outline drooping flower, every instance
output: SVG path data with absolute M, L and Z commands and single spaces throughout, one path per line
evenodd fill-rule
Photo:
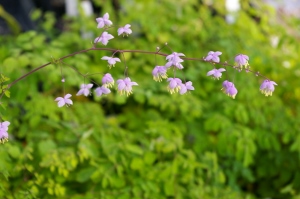
M 108 88 L 103 85 L 104 86 L 99 87 L 98 86 L 95 90 L 97 96 L 100 96 L 104 94 L 109 94 L 111 92 L 109 88 Z
M 226 94 L 234 99 L 236 95 L 238 92 L 233 83 L 226 80 L 225 80 L 222 85 L 223 87 L 221 90 Z
M 105 31 L 106 32 L 103 32 L 101 36 L 96 38 L 94 41 L 94 43 L 96 43 L 100 42 L 104 45 L 108 45 L 107 44 L 109 40 L 114 38 L 113 36 Z
M 221 78 L 222 74 L 222 72 L 227 71 L 223 68 L 219 68 L 221 69 L 214 69 L 208 72 L 207 75 L 207 76 L 211 76 L 215 79 L 217 79 Z
M 168 91 L 172 94 L 178 92 L 180 90 L 180 86 L 182 83 L 181 79 L 177 78 L 168 78 L 167 80 L 169 83 L 168 87 Z
M 93 84 L 82 84 L 80 88 L 80 89 L 76 95 L 78 96 L 81 95 L 88 96 L 90 94 L 90 90 L 93 86 Z
M 167 61 L 168 59 L 168 61 L 165 66 L 167 68 L 172 67 L 170 66 L 174 66 L 178 68 L 178 69 L 182 69 L 184 68 L 181 63 L 181 62 L 185 61 L 179 57 L 182 56 L 186 56 L 182 53 L 173 52 L 173 53 L 167 56 L 166 59 Z
M 118 36 L 122 34 L 124 35 L 122 36 L 126 35 L 127 36 L 132 33 L 132 30 L 130 29 L 131 25 L 130 24 L 126 24 L 124 27 L 120 27 L 118 30 Z
M 109 68 L 114 67 L 114 64 L 115 66 L 116 62 L 120 62 L 122 61 L 118 58 L 110 57 L 106 56 L 104 56 L 100 59 L 105 60 L 107 60 L 109 65 L 108 64 Z
M 113 86 L 114 84 L 114 80 L 112 76 L 110 75 L 112 74 L 107 73 L 103 76 L 102 81 L 103 86 L 108 88 Z
M 132 82 L 130 78 L 129 77 L 125 77 L 127 78 L 117 80 L 119 94 L 120 93 L 122 96 L 125 92 L 127 96 L 131 94 L 132 92 L 132 86 L 137 85 L 139 85 L 135 82 Z
M 264 96 L 272 96 L 272 93 L 275 89 L 274 85 L 278 85 L 273 81 L 267 80 L 264 80 L 260 87 L 260 91 L 264 94 L 266 95 Z
M 167 77 L 166 71 L 167 73 L 167 68 L 164 66 L 155 66 L 155 67 L 152 72 L 153 78 L 155 81 L 159 81 L 159 83 L 162 79 L 166 79 Z
M 186 93 L 186 92 L 190 90 L 194 90 L 194 87 L 192 86 L 192 82 L 190 81 L 186 82 L 185 84 L 181 84 L 180 87 L 180 91 L 178 92 L 182 95 Z
M 0 121 L 0 144 L 3 143 L 7 142 L 8 140 L 8 134 L 7 130 L 8 132 L 8 127 L 10 124 L 10 122 L 6 121 L 5 121 L 1 123 Z
M 106 12 L 102 18 L 100 17 L 101 18 L 96 18 L 97 24 L 98 22 L 97 28 L 102 28 L 106 26 L 111 26 L 113 24 L 109 19 L 109 14 L 107 13 Z
M 206 58 L 203 59 L 206 61 L 212 61 L 218 63 L 220 62 L 220 58 L 218 57 L 223 53 L 219 51 L 213 52 L 215 51 L 210 51 L 206 57 Z
M 246 55 L 240 54 L 235 57 L 235 61 L 239 68 L 241 70 L 244 65 L 245 69 L 249 69 L 250 68 L 249 66 L 249 62 L 248 64 L 249 57 Z
M 58 97 L 54 100 L 57 101 L 58 101 L 58 107 L 61 107 L 65 105 L 68 106 L 73 104 L 72 100 L 70 99 L 69 98 L 73 95 L 69 94 L 67 94 L 63 97 Z

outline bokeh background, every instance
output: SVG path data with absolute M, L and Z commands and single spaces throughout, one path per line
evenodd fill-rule
M 91 199 L 95 198 L 108 199 L 211 199 L 241 199 L 277 199 L 300 198 L 300 119 L 299 114 L 300 86 L 300 44 L 300 21 L 297 15 L 297 1 L 286 1 L 294 11 L 287 10 L 282 1 L 266 1 L 244 0 L 240 1 L 206 0 L 155 0 L 151 1 L 129 0 L 99 1 L 49 1 L 46 6 L 39 1 L 24 10 L 23 21 L 1 3 L 0 72 L 12 81 L 38 66 L 80 50 L 92 47 L 92 42 L 101 32 L 94 20 L 107 12 L 116 27 L 131 23 L 133 32 L 129 37 L 117 37 L 117 27 L 107 30 L 116 37 L 108 43 L 109 48 L 155 51 L 158 46 L 162 47 L 166 41 L 173 51 L 184 53 L 187 57 L 202 58 L 210 51 L 222 51 L 221 60 L 233 64 L 235 55 L 241 53 L 249 56 L 251 69 L 259 72 L 277 83 L 273 96 L 267 97 L 260 93 L 259 87 L 264 79 L 253 74 L 228 68 L 221 80 L 213 80 L 205 74 L 214 67 L 210 64 L 196 61 L 184 61 L 184 70 L 175 74 L 192 82 L 196 90 L 186 95 L 170 94 L 167 90 L 167 82 L 154 82 L 151 73 L 155 65 L 165 65 L 165 58 L 145 54 L 125 53 L 130 78 L 139 84 L 129 97 L 118 95 L 115 89 L 110 95 L 101 98 L 93 96 L 75 96 L 83 79 L 73 68 L 83 73 L 110 73 L 117 79 L 124 77 L 124 62 L 109 70 L 105 61 L 101 60 L 101 56 L 111 56 L 111 52 L 93 51 L 66 59 L 62 69 L 66 80 L 65 91 L 72 94 L 73 106 L 58 108 L 54 98 L 64 95 L 60 66 L 50 65 L 19 82 L 10 89 L 10 97 L 0 99 L 7 107 L 1 110 L 2 121 L 10 121 L 9 142 L 0 145 L 0 198 L 10 199 L 55 198 Z M 235 83 L 238 93 L 235 100 L 221 92 L 222 82 L 227 78 Z M 101 83 L 101 75 L 94 75 L 91 80 Z M 163 53 L 172 54 L 171 50 L 164 48 Z

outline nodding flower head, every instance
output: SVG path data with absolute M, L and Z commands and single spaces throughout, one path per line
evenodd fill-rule
M 120 62 L 122 61 L 118 58 L 111 57 L 105 56 L 104 56 L 100 59 L 105 60 L 107 60 L 109 68 L 111 69 L 111 67 L 114 67 L 116 63 L 116 62 Z
M 163 80 L 161 79 L 166 79 L 167 77 L 167 68 L 164 66 L 155 66 L 155 67 L 152 72 L 153 78 L 155 81 L 159 81 L 159 82 Z
M 114 84 L 114 80 L 111 74 L 109 73 L 107 73 L 103 76 L 102 81 L 103 86 L 104 86 L 108 88 L 113 86 Z
M 214 69 L 208 72 L 207 75 L 207 76 L 211 76 L 215 79 L 217 79 L 221 78 L 222 74 L 222 72 L 227 71 L 223 68 L 219 68 L 221 69 Z
M 130 78 L 129 77 L 125 77 L 127 78 L 117 80 L 118 88 L 118 92 L 122 95 L 126 93 L 127 97 L 128 96 L 132 93 L 132 86 L 139 85 L 135 82 L 132 82 Z
M 225 80 L 222 85 L 224 87 L 221 90 L 226 94 L 234 99 L 235 99 L 235 97 L 238 92 L 233 83 L 226 80 Z
M 235 57 L 235 61 L 238 67 L 238 70 L 242 70 L 243 67 L 246 67 L 244 68 L 249 70 L 250 67 L 248 62 L 249 58 L 247 55 L 240 54 Z
M 184 84 L 183 83 L 180 85 L 180 89 L 179 93 L 182 95 L 186 93 L 188 92 L 186 91 L 193 90 L 194 90 L 194 86 L 193 88 L 192 83 L 193 82 L 189 81 Z
M 80 89 L 76 95 L 78 96 L 81 95 L 87 96 L 91 93 L 90 90 L 93 86 L 93 84 L 82 84 L 80 88 Z
M 182 82 L 179 78 L 168 78 L 167 80 L 169 83 L 168 87 L 168 91 L 172 94 L 178 92 L 179 92 L 179 91 L 181 87 L 179 86 L 183 83 Z
M 266 80 L 264 80 L 260 87 L 260 91 L 264 94 L 266 95 L 264 96 L 272 96 L 272 93 L 275 89 L 275 87 L 273 86 L 277 85 L 274 81 Z
M 6 121 L 2 122 L 0 122 L 0 144 L 2 144 L 8 141 L 8 134 L 7 130 L 8 132 L 8 127 L 10 124 L 10 122 Z
M 97 96 L 101 96 L 105 94 L 109 94 L 111 92 L 110 89 L 103 85 L 104 86 L 98 87 L 95 89 L 95 92 Z

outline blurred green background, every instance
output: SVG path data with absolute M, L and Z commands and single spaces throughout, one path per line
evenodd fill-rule
M 101 33 L 94 19 L 108 12 L 115 26 L 132 25 L 133 34 L 128 37 L 117 37 L 117 28 L 107 30 L 116 37 L 107 44 L 108 48 L 125 49 L 134 49 L 154 51 L 166 42 L 176 52 L 182 52 L 188 57 L 202 58 L 210 51 L 222 51 L 221 61 L 234 62 L 234 56 L 240 53 L 250 56 L 251 70 L 258 71 L 278 84 L 272 97 L 266 97 L 258 91 L 263 79 L 252 74 L 228 68 L 221 80 L 213 80 L 205 74 L 214 67 L 208 63 L 189 61 L 183 62 L 184 70 L 177 72 L 177 76 L 192 81 L 196 90 L 186 95 L 172 94 L 167 93 L 167 82 L 153 82 L 151 72 L 155 65 L 165 65 L 165 58 L 151 55 L 132 53 L 125 54 L 129 77 L 140 85 L 133 88 L 133 94 L 128 97 L 118 95 L 115 89 L 110 95 L 100 98 L 93 95 L 89 97 L 75 96 L 84 79 L 68 66 L 63 66 L 63 72 L 66 76 L 65 91 L 72 94 L 73 106 L 58 108 L 54 99 L 63 95 L 60 66 L 51 65 L 31 75 L 12 87 L 10 97 L 1 99 L 8 107 L 1 110 L 2 119 L 10 121 L 9 142 L 0 146 L 0 198 L 11 199 L 35 198 L 112 199 L 210 199 L 271 198 L 275 199 L 300 198 L 300 112 L 299 30 L 300 20 L 292 17 L 277 17 L 275 9 L 258 1 L 242 0 L 240 10 L 234 14 L 235 23 L 227 23 L 225 19 L 227 14 L 224 1 L 170 0 L 157 1 L 122 0 L 118 1 L 94 1 L 102 9 L 93 16 L 86 16 L 81 9 L 77 17 L 65 17 L 63 32 L 53 28 L 56 20 L 53 13 L 36 10 L 32 13 L 32 20 L 39 20 L 39 29 L 0 37 L 0 72 L 12 80 L 41 65 L 74 52 L 91 47 L 93 39 Z M 65 63 L 84 73 L 110 72 L 116 80 L 124 77 L 124 64 L 119 62 L 110 71 L 102 56 L 111 56 L 111 52 L 93 51 L 65 59 Z M 235 83 L 238 93 L 234 100 L 221 92 L 222 82 L 227 78 Z M 94 81 L 101 83 L 101 76 L 91 76 Z M 82 38 L 83 33 L 90 33 L 92 37 Z M 170 50 L 166 48 L 161 52 L 171 54 Z

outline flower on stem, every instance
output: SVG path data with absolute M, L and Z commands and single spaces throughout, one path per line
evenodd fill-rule
M 132 30 L 130 29 L 131 25 L 130 24 L 126 24 L 124 27 L 120 27 L 118 30 L 118 36 L 122 34 L 123 36 L 126 35 L 127 36 L 132 33 Z
M 82 84 L 80 88 L 80 89 L 76 95 L 78 96 L 81 95 L 88 96 L 90 94 L 90 90 L 93 86 L 93 84 Z
M 129 77 L 125 77 L 127 78 L 117 80 L 118 87 L 118 91 L 122 96 L 125 92 L 127 96 L 131 94 L 132 92 L 132 86 L 137 85 L 139 85 L 135 82 L 132 82 L 130 78 Z
M 155 81 L 159 81 L 159 83 L 162 79 L 166 79 L 167 77 L 166 71 L 167 73 L 167 68 L 164 66 L 155 66 L 155 67 L 152 72 L 153 78 Z
M 179 78 L 168 78 L 167 80 L 169 83 L 168 87 L 168 91 L 172 94 L 177 92 L 179 91 L 181 87 L 179 86 L 183 83 L 182 82 Z
M 10 122 L 6 121 L 5 121 L 1 123 L 0 121 L 0 144 L 2 144 L 8 141 L 8 134 L 7 130 L 8 132 L 8 127 L 10 124 Z
M 167 61 L 168 59 L 168 61 L 165 66 L 167 68 L 172 67 L 170 66 L 174 66 L 178 68 L 178 69 L 182 69 L 184 68 L 181 63 L 181 62 L 185 61 L 179 57 L 182 56 L 186 56 L 182 53 L 173 52 L 173 53 L 167 56 L 166 59 Z
M 239 68 L 241 70 L 244 65 L 245 69 L 249 69 L 250 67 L 248 62 L 249 58 L 247 55 L 240 54 L 235 57 L 235 61 Z
M 99 87 L 98 86 L 95 90 L 97 96 L 100 96 L 104 94 L 109 94 L 111 92 L 110 89 L 103 85 L 104 86 Z
M 106 12 L 102 18 L 100 17 L 101 18 L 96 18 L 97 24 L 98 22 L 97 28 L 102 28 L 106 26 L 109 26 L 113 24 L 109 19 L 109 14 L 107 13 Z
M 182 95 L 186 93 L 186 92 L 190 90 L 194 90 L 194 87 L 192 86 L 192 82 L 190 81 L 186 82 L 185 84 L 181 84 L 180 87 L 180 91 L 178 92 Z
M 260 91 L 264 94 L 266 95 L 264 96 L 272 96 L 272 93 L 275 89 L 274 85 L 278 85 L 273 81 L 267 80 L 264 80 L 260 87 Z
M 116 58 L 105 56 L 104 56 L 100 59 L 104 60 L 108 60 L 107 61 L 109 65 L 108 65 L 111 70 L 111 67 L 115 67 L 113 66 L 117 63 L 115 62 L 120 62 L 122 61 L 118 58 Z
M 94 41 L 94 43 L 96 43 L 100 42 L 104 45 L 108 45 L 107 44 L 109 40 L 114 38 L 113 36 L 105 31 L 106 32 L 103 32 L 101 36 L 96 38 Z
M 112 74 L 107 73 L 103 76 L 102 81 L 103 86 L 108 88 L 113 86 L 114 84 L 114 80 L 112 76 L 110 75 Z
M 215 79 L 217 79 L 221 78 L 222 74 L 222 72 L 227 71 L 223 68 L 219 68 L 221 69 L 214 69 L 208 72 L 207 75 L 207 76 L 211 76 Z
M 58 107 L 61 107 L 65 105 L 68 106 L 68 105 L 72 105 L 73 103 L 71 99 L 68 99 L 73 95 L 69 94 L 67 94 L 63 97 L 58 97 L 54 100 L 57 101 L 58 101 Z
M 218 63 L 220 62 L 220 58 L 218 57 L 223 53 L 219 51 L 213 52 L 215 51 L 210 51 L 204 60 L 207 61 L 212 61 Z
M 238 92 L 233 83 L 226 80 L 225 80 L 222 85 L 224 87 L 221 90 L 226 94 L 234 99 L 235 99 L 235 97 Z

